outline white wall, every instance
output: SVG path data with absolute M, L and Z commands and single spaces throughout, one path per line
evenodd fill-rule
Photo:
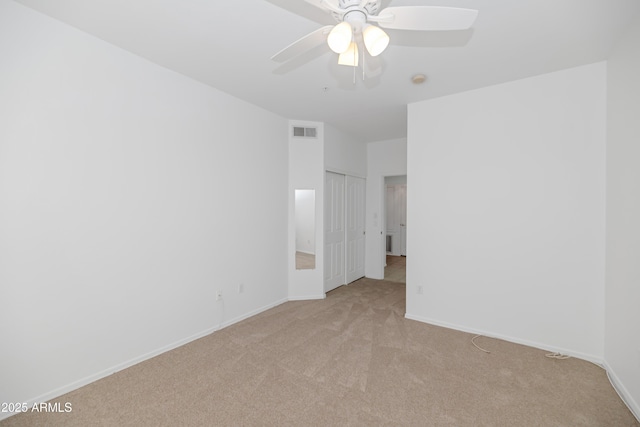
M 361 177 L 366 177 L 366 145 L 333 127 L 325 123 L 291 120 L 290 126 L 317 127 L 317 138 L 303 138 L 293 137 L 291 132 L 289 139 L 289 158 L 290 218 L 294 218 L 294 195 L 295 189 L 316 189 L 316 268 L 312 270 L 295 270 L 295 221 L 291 221 L 289 231 L 288 269 L 289 273 L 289 299 L 294 300 L 316 299 L 325 298 L 324 285 L 324 193 L 325 171 L 329 170 L 338 173 Z
M 606 302 L 605 359 L 614 380 L 620 388 L 625 391 L 627 401 L 640 419 L 640 222 L 640 123 L 640 80 L 640 19 L 636 19 L 635 24 L 628 29 L 626 34 L 618 44 L 608 62 L 608 129 L 607 152 L 607 213 Z
M 384 221 L 385 204 L 384 206 L 385 176 L 407 175 L 407 139 L 402 139 L 374 142 L 367 144 L 366 225 L 366 248 L 365 273 L 367 278 L 384 279 L 384 268 L 386 252 L 385 239 L 386 225 Z
M 228 323 L 284 301 L 287 296 L 287 120 L 160 67 L 8 0 L 0 1 L 0 354 L 0 402 L 26 402 L 46 399 L 213 330 Z M 245 268 L 247 250 L 254 255 L 251 268 Z M 223 301 L 215 302 L 216 289 L 223 290 Z M 244 294 L 237 293 L 239 283 L 244 283 Z
M 303 138 L 293 137 L 290 131 L 289 138 L 289 192 L 290 196 L 289 213 L 290 218 L 295 218 L 295 189 L 315 189 L 315 269 L 295 270 L 295 251 L 296 245 L 295 220 L 290 221 L 289 228 L 289 249 L 287 253 L 288 277 L 288 297 L 292 300 L 320 299 L 325 297 L 323 283 L 324 253 L 322 249 L 324 245 L 323 220 L 324 162 L 324 142 L 325 128 L 324 123 L 299 121 L 290 121 L 289 126 L 313 127 L 317 127 L 317 138 Z
M 367 174 L 367 144 L 360 142 L 349 135 L 337 129 L 330 125 L 324 124 L 324 149 L 325 169 L 337 173 L 359 177 L 366 178 Z
M 598 63 L 409 105 L 408 150 L 408 222 L 410 226 L 408 252 L 414 261 L 407 265 L 407 317 L 507 339 L 602 362 L 604 337 L 604 292 L 606 63 Z M 418 286 L 424 287 L 424 295 L 418 295 Z

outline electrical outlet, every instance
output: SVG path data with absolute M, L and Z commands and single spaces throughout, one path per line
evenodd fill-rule
M 417 294 L 422 295 L 423 293 L 423 286 L 419 285 L 418 287 L 417 285 Z
M 242 283 L 241 282 L 238 286 L 238 293 L 241 294 L 244 292 L 244 284 Z
M 220 290 L 219 289 L 216 293 L 216 301 L 220 301 L 222 298 L 222 291 Z

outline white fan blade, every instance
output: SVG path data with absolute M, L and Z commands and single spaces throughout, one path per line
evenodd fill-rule
M 344 12 L 339 6 L 339 0 L 305 0 L 306 2 L 326 11 L 330 11 L 340 13 Z
M 321 25 L 326 25 L 335 24 L 336 22 L 332 14 L 325 9 L 318 8 L 317 6 L 302 0 L 293 1 L 289 0 L 264 0 L 267 2 L 280 8 L 318 23 Z
M 470 28 L 474 22 L 478 14 L 477 10 L 447 7 L 427 6 L 401 6 L 399 7 L 389 7 L 381 11 L 378 16 L 373 19 L 377 22 L 380 27 L 392 29 L 409 30 L 432 31 L 463 30 Z
M 325 42 L 327 37 L 327 36 L 333 27 L 331 24 L 318 29 L 294 42 L 271 57 L 271 60 L 278 62 L 285 62 Z

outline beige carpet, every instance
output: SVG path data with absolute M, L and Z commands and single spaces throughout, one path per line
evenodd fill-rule
M 492 352 L 485 354 L 471 344 L 471 335 L 405 319 L 405 286 L 401 283 L 363 279 L 333 292 L 323 301 L 289 302 L 235 325 L 67 394 L 55 401 L 72 403 L 73 412 L 64 414 L 21 414 L 3 421 L 2 426 L 161 426 L 234 426 L 257 425 L 328 426 L 342 425 L 481 426 L 640 426 L 616 394 L 601 367 L 577 359 L 557 360 L 546 358 L 544 351 L 489 338 L 479 338 L 476 342 Z

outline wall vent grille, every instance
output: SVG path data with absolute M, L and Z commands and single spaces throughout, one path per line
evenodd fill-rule
M 313 138 L 317 138 L 317 128 L 313 127 L 300 127 L 294 126 L 293 129 L 293 136 L 296 137 Z

